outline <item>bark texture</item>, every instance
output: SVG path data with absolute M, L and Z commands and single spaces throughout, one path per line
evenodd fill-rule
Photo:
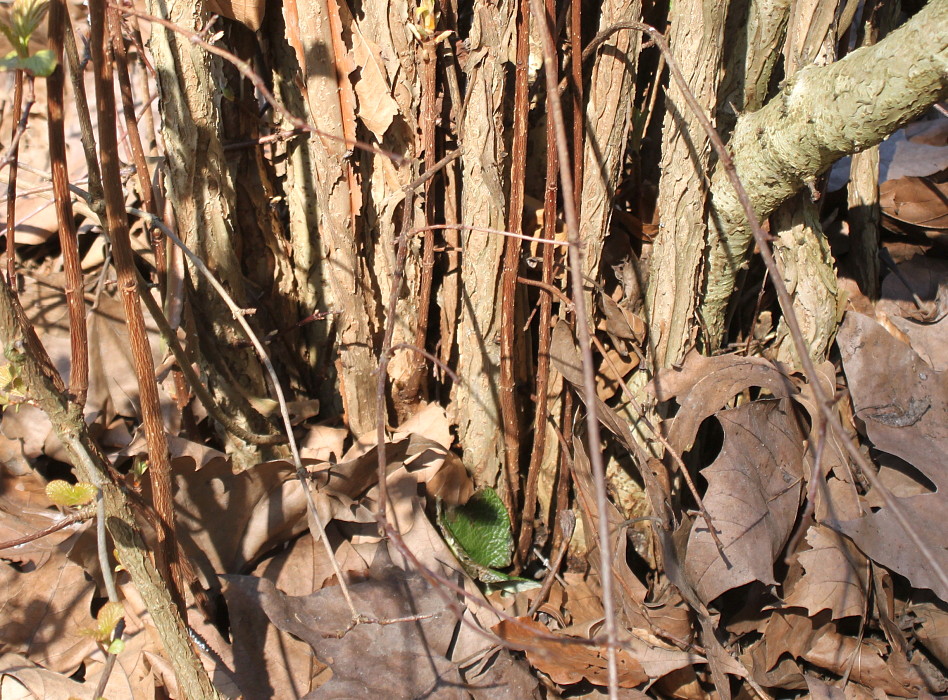
M 459 439 L 464 451 L 464 460 L 479 485 L 494 485 L 503 462 L 503 434 L 499 404 L 499 336 L 500 310 L 497 305 L 501 260 L 504 243 L 502 236 L 476 231 L 462 232 L 460 320 L 457 331 L 458 357 L 457 372 L 463 380 L 454 390 Z M 505 64 L 511 57 L 515 3 L 504 1 L 495 4 L 477 3 L 469 39 L 470 52 L 465 69 L 468 76 L 467 108 L 460 126 L 462 158 L 462 186 L 461 209 L 462 223 L 473 227 L 503 229 L 506 225 L 505 143 L 504 134 Z
M 624 30 L 613 35 L 597 49 L 588 89 L 585 116 L 586 123 L 581 202 L 580 239 L 584 245 L 584 274 L 587 278 L 598 279 L 603 244 L 609 229 L 614 196 L 627 146 L 634 108 L 634 89 L 641 36 L 639 32 Z M 603 3 L 598 29 L 602 31 L 624 21 L 639 21 L 641 13 L 641 0 L 608 0 Z M 590 296 L 587 300 L 587 309 L 595 309 Z
M 861 48 L 831 66 L 805 66 L 765 108 L 739 119 L 729 145 L 738 172 L 759 217 L 766 216 L 842 156 L 867 149 L 948 96 L 948 1 L 935 0 L 876 46 Z M 709 347 L 718 347 L 724 336 L 725 311 L 734 287 L 737 272 L 744 263 L 753 239 L 743 212 L 723 170 L 717 169 L 711 181 L 712 204 L 722 235 L 711 242 L 701 312 L 707 328 Z
M 694 312 L 701 283 L 705 248 L 707 202 L 709 193 L 706 176 L 710 161 L 709 141 L 697 119 L 684 102 L 679 86 L 672 81 L 666 98 L 667 110 L 664 125 L 658 207 L 662 221 L 653 251 L 647 297 L 651 323 L 650 339 L 652 360 L 655 367 L 667 367 L 681 360 L 694 338 L 696 321 Z M 670 47 L 696 98 L 706 113 L 714 113 L 720 79 L 726 6 L 697 0 L 677 1 L 669 17 L 671 24 Z
M 179 236 L 206 263 L 242 308 L 248 304 L 240 257 L 241 241 L 234 224 L 237 211 L 234 184 L 228 170 L 221 137 L 221 92 L 218 87 L 223 81 L 220 63 L 200 48 L 166 28 L 153 26 L 149 44 L 158 74 L 168 196 L 172 203 Z M 197 273 L 189 275 L 197 303 L 189 305 L 194 310 L 203 367 L 210 390 L 222 407 L 251 432 L 262 432 L 262 419 L 249 404 L 247 397 L 262 397 L 268 393 L 259 363 L 252 350 L 238 345 L 242 339 L 225 305 L 202 277 Z M 205 25 L 200 8 L 186 2 L 168 3 L 150 0 L 148 11 L 195 32 Z M 255 452 L 234 439 L 229 446 L 249 464 L 256 460 Z M 169 289 L 183 290 L 184 284 L 169 280 Z

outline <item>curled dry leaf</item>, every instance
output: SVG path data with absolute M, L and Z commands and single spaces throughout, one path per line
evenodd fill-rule
M 514 648 L 525 652 L 532 665 L 549 676 L 556 684 L 571 685 L 584 680 L 598 686 L 608 686 L 608 677 L 605 648 L 586 644 L 578 638 L 562 636 L 558 639 L 550 639 L 548 628 L 528 617 L 520 617 L 514 622 L 503 620 L 492 630 Z M 617 653 L 618 675 L 618 686 L 624 688 L 633 688 L 646 682 L 650 679 L 639 662 L 627 651 L 620 649 Z
M 724 429 L 724 444 L 718 458 L 702 472 L 708 483 L 704 504 L 718 530 L 723 547 L 723 556 L 712 538 L 703 520 L 699 519 L 692 525 L 684 560 L 685 574 L 701 600 L 707 604 L 726 591 L 755 580 L 774 585 L 773 565 L 786 543 L 797 515 L 803 480 L 804 437 L 790 403 L 784 399 L 755 402 L 715 414 Z
M 944 467 L 944 455 L 948 453 L 948 427 L 944 420 L 948 406 L 948 381 L 926 363 L 907 345 L 895 339 L 873 320 L 862 314 L 848 313 L 838 335 L 838 343 L 856 414 L 876 448 L 901 458 L 920 471 L 935 488 L 934 492 L 898 499 L 903 512 L 910 515 L 909 523 L 932 555 L 948 570 L 948 557 L 943 545 L 948 539 L 948 525 L 944 518 L 948 480 Z M 931 589 L 943 600 L 948 599 L 948 582 L 940 578 L 887 507 L 855 520 L 830 522 L 832 526 L 853 539 L 859 548 L 875 561 L 905 576 L 917 587 Z M 885 367 L 880 367 L 879 358 L 885 358 Z
M 787 374 L 780 366 L 764 358 L 730 355 L 706 357 L 692 351 L 685 359 L 680 368 L 660 370 L 647 388 L 660 402 L 676 398 L 680 408 L 669 429 L 668 438 L 671 445 L 680 453 L 686 452 L 692 446 L 699 427 L 704 420 L 721 408 L 736 395 L 751 387 L 766 389 L 774 398 L 782 398 L 794 395 L 796 391 Z
M 850 616 L 859 616 L 865 614 L 869 569 L 868 561 L 848 540 L 827 527 L 816 525 L 810 527 L 806 538 L 811 548 L 799 554 L 798 560 L 805 570 L 805 574 L 794 586 L 792 591 L 785 601 L 787 605 L 805 607 L 812 615 L 824 609 L 831 610 L 833 620 Z

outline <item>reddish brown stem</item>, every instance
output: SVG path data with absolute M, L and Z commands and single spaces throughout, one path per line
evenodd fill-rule
M 111 242 L 120 292 L 124 308 L 140 396 L 142 419 L 148 449 L 154 508 L 160 522 L 156 560 L 159 569 L 166 576 L 172 596 L 183 615 L 183 578 L 177 562 L 169 455 L 160 409 L 154 366 L 141 308 L 121 182 L 116 131 L 116 106 L 113 88 L 113 69 L 105 30 L 106 16 L 104 0 L 94 0 L 90 5 L 91 39 L 90 43 L 95 73 L 101 172 L 106 211 L 106 225 Z
M 64 98 L 63 39 L 68 13 L 64 0 L 54 0 L 49 7 L 48 45 L 56 59 L 57 67 L 47 79 L 48 136 L 53 190 L 65 276 L 65 293 L 69 317 L 71 356 L 69 383 L 69 393 L 77 404 L 84 405 L 88 388 L 89 368 L 87 333 L 83 292 L 83 282 L 75 222 L 71 202 L 66 155 L 63 103 Z
M 515 532 L 520 518 L 517 509 L 520 486 L 519 464 L 520 442 L 520 421 L 515 392 L 515 356 L 517 279 L 520 263 L 521 241 L 514 237 L 505 239 L 501 283 L 500 364 L 499 397 L 504 433 L 506 487 L 503 496 Z M 521 235 L 527 148 L 527 136 L 529 101 L 527 67 L 529 55 L 529 26 L 530 14 L 529 3 L 525 0 L 519 3 L 517 18 L 517 38 L 513 123 L 508 230 Z M 519 548 L 514 568 L 519 569 L 524 562 L 519 559 Z
M 11 136 L 11 147 L 8 155 L 9 161 L 9 170 L 7 192 L 7 209 L 6 240 L 7 270 L 10 287 L 16 293 L 15 236 L 16 198 L 16 187 L 18 168 L 18 157 L 19 145 L 18 130 L 21 135 L 21 121 L 25 130 L 26 119 L 15 121 Z M 23 98 L 23 84 L 24 72 L 16 69 L 13 106 L 13 114 L 17 115 L 21 113 Z
M 572 108 L 573 118 L 572 130 L 573 134 L 573 179 L 575 188 L 573 194 L 578 217 L 581 213 L 584 154 L 583 83 L 582 36 L 582 16 L 581 12 L 582 0 L 572 0 L 570 10 L 570 48 L 572 60 L 571 67 Z
M 436 82 L 437 56 L 437 44 L 429 38 L 421 46 L 422 74 L 420 128 L 425 172 L 431 171 L 436 162 L 437 86 Z M 427 228 L 424 233 L 421 273 L 419 284 L 418 311 L 419 316 L 415 336 L 415 344 L 419 349 L 426 346 L 433 278 L 435 240 L 433 229 Z M 424 355 L 418 354 L 409 389 L 409 401 L 425 396 L 425 374 L 427 366 Z M 428 179 L 424 184 L 424 214 L 426 227 L 434 223 L 435 216 L 433 179 Z
M 550 359 L 549 352 L 551 339 L 552 299 L 549 293 L 540 296 L 540 312 L 538 333 L 536 407 L 534 422 L 534 442 L 524 492 L 523 514 L 517 551 L 520 561 L 525 561 L 533 540 L 538 481 L 546 449 L 547 425 L 548 418 Z M 546 151 L 547 166 L 544 202 L 544 226 L 543 237 L 552 240 L 555 235 L 558 187 L 557 175 L 559 164 L 552 122 L 547 122 Z M 543 246 L 542 284 L 553 287 L 554 250 L 552 246 Z M 555 11 L 555 0 L 546 0 L 547 12 L 553 15 Z
M 112 49 L 115 58 L 114 65 L 119 85 L 128 140 L 135 167 L 144 209 L 154 215 L 158 215 L 149 169 L 147 163 L 135 112 L 135 107 L 128 67 L 128 58 L 122 33 L 120 17 L 116 12 L 110 11 L 108 15 Z M 159 288 L 164 296 L 166 281 L 165 241 L 162 236 L 150 237 L 155 263 Z

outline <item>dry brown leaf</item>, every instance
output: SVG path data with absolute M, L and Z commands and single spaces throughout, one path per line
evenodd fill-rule
M 315 657 L 309 644 L 273 626 L 256 599 L 247 595 L 242 587 L 226 585 L 224 591 L 228 604 L 237 685 L 246 697 L 273 698 L 307 696 L 317 685 L 313 682 L 326 666 Z M 312 538 L 304 537 L 297 542 L 312 542 Z M 318 550 L 324 550 L 323 546 L 317 542 Z
M 0 464 L 0 541 L 7 541 L 24 537 L 56 524 L 67 516 L 54 507 L 45 492 L 45 480 L 33 472 L 15 477 L 9 473 L 5 465 Z M 30 571 L 40 568 L 51 558 L 59 555 L 63 548 L 63 543 L 80 532 L 89 528 L 91 524 L 79 522 L 59 531 L 13 548 L 0 551 L 0 557 L 8 561 L 14 562 Z
M 915 634 L 920 642 L 934 657 L 943 666 L 948 667 L 948 605 L 943 601 L 920 602 L 909 607 L 910 612 L 915 621 Z
M 95 694 L 97 679 L 88 680 L 84 683 L 77 682 L 60 673 L 39 666 L 20 654 L 6 653 L 0 656 L 0 698 L 7 700 L 24 700 L 38 698 L 45 700 L 95 700 Z M 120 672 L 111 677 L 106 687 L 105 698 L 145 697 L 149 696 L 134 696 L 129 693 L 128 685 L 123 682 L 123 674 Z
M 924 323 L 931 323 L 943 319 L 948 313 L 948 261 L 931 256 L 919 256 L 898 265 L 898 274 L 890 274 L 883 280 L 877 308 L 892 317 L 902 317 Z M 922 300 L 922 309 L 917 308 L 913 294 Z
M 948 228 L 948 183 L 937 183 L 928 178 L 912 177 L 904 177 L 884 182 L 879 189 L 879 199 L 882 212 L 895 220 L 931 230 L 943 230 Z
M 680 454 L 690 449 L 703 420 L 721 408 L 736 395 L 751 387 L 765 388 L 775 399 L 794 395 L 796 391 L 785 372 L 772 362 L 762 358 L 731 355 L 707 357 L 691 351 L 679 369 L 660 370 L 653 381 L 649 383 L 648 389 L 660 402 L 676 398 L 680 408 L 669 429 L 668 440 Z
M 570 685 L 586 680 L 595 685 L 608 686 L 608 677 L 605 648 L 584 644 L 577 638 L 561 636 L 555 640 L 548 638 L 549 632 L 544 626 L 528 617 L 522 617 L 513 622 L 504 620 L 493 628 L 494 632 L 516 649 L 524 651 L 533 666 L 550 677 L 557 684 Z M 637 660 L 625 649 L 617 651 L 618 685 L 623 688 L 633 688 L 648 681 L 649 677 Z
M 725 559 L 719 551 L 703 520 L 697 519 L 692 527 L 684 560 L 685 574 L 701 600 L 707 604 L 726 591 L 755 580 L 774 585 L 773 564 L 786 543 L 797 514 L 803 476 L 804 438 L 791 405 L 787 400 L 765 400 L 715 414 L 723 428 L 725 436 L 721 452 L 712 465 L 701 471 L 709 485 L 703 501 L 723 545 Z
M 926 687 L 925 681 L 915 668 L 907 663 L 903 655 L 897 652 L 887 654 L 883 644 L 868 639 L 862 643 L 855 637 L 840 634 L 832 629 L 824 629 L 821 634 L 814 636 L 811 648 L 802 656 L 806 661 L 839 676 L 843 676 L 851 667 L 850 680 L 870 688 L 877 689 L 898 697 L 916 697 L 919 690 Z
M 332 665 L 333 678 L 310 694 L 313 699 L 379 696 L 389 698 L 454 698 L 463 679 L 457 666 L 447 658 L 458 622 L 441 597 L 433 592 L 423 577 L 395 568 L 386 556 L 377 558 L 367 580 L 351 585 L 350 590 L 355 606 L 363 614 L 383 621 L 418 617 L 413 621 L 388 624 L 361 624 L 350 629 L 351 614 L 338 587 L 331 587 L 305 597 L 293 597 L 282 594 L 270 582 L 252 577 L 228 576 L 225 594 L 230 607 L 247 611 L 256 607 L 262 610 L 273 625 L 306 641 L 320 657 Z M 490 679 L 482 676 L 477 684 L 482 688 L 491 688 Z M 259 634 L 259 630 L 235 629 L 235 634 Z M 520 687 L 518 697 L 530 698 L 533 693 Z M 508 693 L 508 688 L 495 688 L 494 693 Z M 486 690 L 480 697 L 488 698 L 495 695 Z
M 948 378 L 935 371 L 907 345 L 896 340 L 872 319 L 860 314 L 848 313 L 840 329 L 837 341 L 857 417 L 864 422 L 866 433 L 876 448 L 904 459 L 922 472 L 938 487 L 948 488 L 948 476 L 944 469 L 944 457 L 948 452 L 948 422 L 945 418 L 948 407 Z
M 812 615 L 824 609 L 830 609 L 833 619 L 865 615 L 869 569 L 867 560 L 850 542 L 827 527 L 816 525 L 809 528 L 806 538 L 812 548 L 799 554 L 798 559 L 806 573 L 795 585 L 785 602 L 789 606 L 805 607 Z
M 901 526 L 888 508 L 882 508 L 861 518 L 843 522 L 828 520 L 827 524 L 852 539 L 862 552 L 874 561 L 906 577 L 914 587 L 930 589 L 942 600 L 948 600 L 948 584 L 940 578 L 918 547 Z M 908 515 L 909 523 L 928 550 L 941 564 L 943 568 L 948 569 L 948 556 L 944 546 L 948 539 L 948 527 L 944 515 L 948 508 L 945 497 L 939 493 L 896 499 L 903 513 Z
M 4 603 L 0 613 L 0 653 L 11 652 L 24 655 L 50 670 L 71 674 L 96 647 L 95 641 L 89 636 L 82 635 L 82 630 L 94 627 L 96 618 L 90 612 L 95 586 L 86 576 L 82 568 L 67 559 L 64 553 L 60 553 L 35 571 L 19 571 L 7 563 L 0 563 L 0 588 L 4 593 Z
M 901 458 L 920 471 L 936 488 L 936 492 L 898 499 L 902 511 L 910 517 L 909 523 L 930 553 L 948 570 L 948 557 L 943 545 L 948 539 L 948 525 L 943 516 L 946 507 L 945 494 L 948 490 L 948 478 L 944 469 L 944 455 L 948 453 L 948 423 L 944 420 L 948 407 L 948 384 L 942 374 L 933 370 L 908 346 L 895 339 L 873 320 L 860 314 L 849 313 L 840 330 L 838 342 L 856 413 L 864 422 L 866 432 L 876 448 Z M 917 587 L 931 589 L 943 600 L 948 599 L 948 583 L 940 578 L 887 507 L 859 519 L 842 522 L 835 520 L 827 523 L 852 538 L 860 549 L 875 561 L 905 576 Z M 885 358 L 885 368 L 879 367 L 879 358 Z
M 345 440 L 349 432 L 343 428 L 336 428 L 328 426 L 318 425 L 309 428 L 305 436 L 300 442 L 300 453 L 303 458 L 326 462 L 338 462 L 343 453 Z

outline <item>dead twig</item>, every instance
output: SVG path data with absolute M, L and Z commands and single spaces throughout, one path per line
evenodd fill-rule
M 600 429 L 595 401 L 596 393 L 594 367 L 583 286 L 583 267 L 577 207 L 573 197 L 566 195 L 563 199 L 569 245 L 568 250 L 570 277 L 577 319 L 578 337 L 582 361 L 583 385 L 587 408 L 586 419 L 590 461 L 595 483 L 596 503 L 600 513 L 607 512 L 608 497 L 606 490 L 605 471 L 600 446 Z M 547 111 L 553 121 L 559 160 L 560 179 L 564 192 L 574 193 L 574 174 L 570 167 L 569 148 L 560 96 L 557 87 L 556 54 L 550 27 L 553 19 L 546 15 L 541 0 L 531 0 L 534 16 L 544 19 L 540 28 L 547 92 Z M 598 538 L 601 559 L 604 563 L 601 576 L 605 634 L 607 641 L 607 660 L 610 700 L 618 699 L 618 674 L 616 653 L 618 646 L 618 635 L 613 587 L 613 572 L 608 563 L 612 561 L 610 536 L 607 519 L 603 517 L 599 518 Z
M 95 517 L 95 507 L 90 505 L 66 516 L 57 522 L 45 528 L 16 539 L 0 542 L 0 550 L 8 549 L 20 546 L 47 536 L 72 525 L 76 523 L 85 521 Z

